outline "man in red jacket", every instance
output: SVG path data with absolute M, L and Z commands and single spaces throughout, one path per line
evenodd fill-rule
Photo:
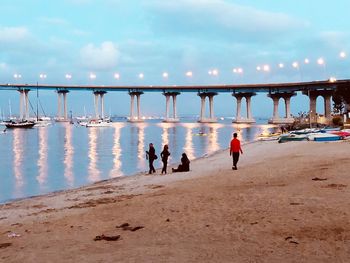
M 237 133 L 234 133 L 233 135 L 233 139 L 231 140 L 230 147 L 230 156 L 232 155 L 233 160 L 233 164 L 232 168 L 233 170 L 237 170 L 237 165 L 239 158 L 240 153 L 243 154 L 243 153 L 240 142 L 237 138 Z

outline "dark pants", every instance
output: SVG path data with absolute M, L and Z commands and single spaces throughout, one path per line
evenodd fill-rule
M 232 155 L 233 161 L 233 165 L 236 169 L 237 168 L 237 164 L 239 160 L 239 157 L 240 153 L 238 152 L 233 152 Z
M 163 175 L 163 171 L 166 175 L 167 171 L 167 160 L 162 160 L 163 164 L 162 172 L 161 172 Z
M 150 175 L 153 171 L 155 174 L 156 171 L 153 165 L 154 159 L 151 159 L 150 157 L 149 162 L 149 173 Z

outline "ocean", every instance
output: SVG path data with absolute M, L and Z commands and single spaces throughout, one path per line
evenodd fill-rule
M 159 156 L 164 144 L 168 144 L 171 154 L 169 164 L 176 164 L 180 162 L 181 155 L 184 151 L 191 160 L 207 155 L 228 147 L 233 132 L 238 132 L 242 143 L 254 141 L 262 132 L 274 132 L 277 127 L 265 124 L 241 125 L 233 124 L 229 118 L 213 124 L 198 124 L 195 119 L 185 119 L 178 123 L 164 123 L 160 120 L 147 120 L 142 123 L 131 123 L 121 120 L 112 123 L 111 127 L 86 128 L 77 124 L 61 123 L 53 123 L 49 126 L 29 129 L 9 129 L 4 133 L 0 132 L 0 204 L 15 199 L 45 194 L 56 191 L 74 188 L 111 178 L 134 175 L 139 172 L 148 172 L 148 167 L 145 152 L 148 148 L 149 143 L 153 143 Z M 162 166 L 161 161 L 159 157 L 155 162 L 156 169 Z

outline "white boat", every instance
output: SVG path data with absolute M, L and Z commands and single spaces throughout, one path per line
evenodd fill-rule
M 91 120 L 84 126 L 89 127 L 110 127 L 112 122 L 108 121 L 101 119 L 93 119 Z
M 327 133 L 311 133 L 307 135 L 308 140 L 315 141 L 336 141 L 341 139 L 341 136 L 335 134 Z

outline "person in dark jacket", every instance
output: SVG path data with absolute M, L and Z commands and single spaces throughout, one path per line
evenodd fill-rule
M 155 149 L 152 143 L 150 143 L 149 145 L 149 149 L 150 150 L 146 151 L 146 159 L 148 159 L 149 163 L 149 174 L 155 173 L 156 171 L 153 165 L 154 160 L 158 159 L 157 158 L 155 151 Z
M 161 155 L 161 158 L 163 163 L 163 167 L 161 172 L 163 175 L 163 171 L 166 175 L 167 173 L 167 166 L 168 158 L 170 155 L 170 153 L 168 149 L 168 145 L 164 145 L 163 151 L 162 151 L 160 155 Z
M 184 154 L 183 152 L 181 160 L 181 164 L 179 165 L 177 169 L 172 168 L 172 171 L 175 172 L 185 172 L 190 171 L 190 161 L 187 156 L 185 152 Z

